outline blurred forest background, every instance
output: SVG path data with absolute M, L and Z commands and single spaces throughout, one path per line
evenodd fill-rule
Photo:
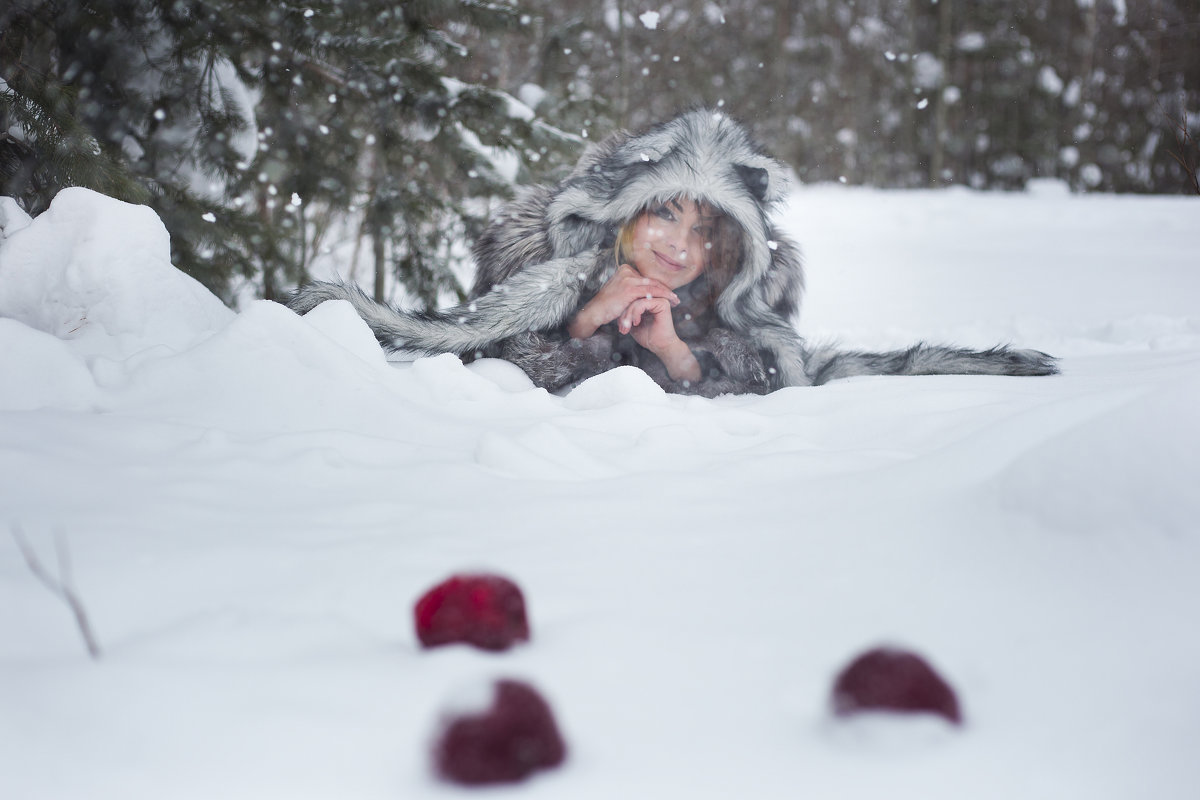
M 833 181 L 881 187 L 967 186 L 979 189 L 1016 190 L 1033 178 L 1058 178 L 1077 191 L 1200 193 L 1200 1 L 1190 0 L 384 0 L 9 0 L 0 11 L 0 190 L 36 216 L 62 187 L 78 185 L 153 207 L 172 233 L 172 261 L 231 303 L 248 295 L 280 299 L 324 262 L 374 288 L 377 297 L 428 306 L 463 296 L 464 245 L 480 232 L 490 210 L 520 183 L 559 178 L 587 144 L 621 127 L 640 127 L 701 105 L 739 117 L 804 182 Z

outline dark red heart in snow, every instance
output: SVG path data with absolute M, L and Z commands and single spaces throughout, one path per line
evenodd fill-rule
M 479 714 L 462 716 L 448 721 L 435 746 L 434 754 L 438 771 L 445 779 L 464 784 L 512 783 L 524 779 L 534 771 L 559 765 L 565 758 L 566 748 L 548 704 L 530 685 L 512 680 L 501 680 L 496 683 L 491 707 Z
M 429 647 L 460 642 L 491 650 L 504 650 L 515 642 L 529 640 L 529 630 L 522 593 L 514 583 L 500 576 L 485 574 L 453 576 L 429 590 L 417 602 L 415 608 L 416 631 L 422 646 Z
M 955 724 L 961 724 L 962 720 L 958 700 L 953 690 L 924 659 L 913 653 L 898 649 L 878 648 L 864 653 L 848 665 L 837 678 L 833 690 L 834 712 L 839 715 L 847 715 L 862 711 L 879 710 L 906 712 L 927 712 L 940 715 Z

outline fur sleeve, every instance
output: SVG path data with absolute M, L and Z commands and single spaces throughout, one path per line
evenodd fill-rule
M 700 363 L 702 378 L 697 382 L 672 380 L 663 364 L 648 351 L 639 348 L 639 366 L 668 392 L 713 397 L 725 394 L 766 394 L 770 389 L 767 370 L 762 356 L 746 338 L 724 328 L 712 328 L 701 339 L 688 341 L 688 345 Z

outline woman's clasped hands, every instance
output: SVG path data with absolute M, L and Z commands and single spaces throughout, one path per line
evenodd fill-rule
M 638 344 L 655 354 L 663 363 L 672 379 L 679 381 L 698 381 L 701 376 L 699 362 L 676 332 L 670 310 L 679 304 L 679 296 L 661 281 L 642 276 L 636 269 L 628 264 L 622 264 L 604 286 L 571 320 L 567 330 L 574 339 L 590 338 L 600 326 L 615 321 L 620 332 L 632 336 Z

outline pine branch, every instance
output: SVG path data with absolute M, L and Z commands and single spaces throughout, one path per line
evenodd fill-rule
M 94 661 L 101 657 L 101 650 L 90 624 L 84 605 L 75 588 L 72 576 L 69 555 L 64 536 L 60 531 L 55 538 L 55 548 L 58 560 L 58 576 L 54 576 L 46 569 L 18 527 L 14 524 L 10 530 L 26 564 L 34 576 L 53 594 L 65 602 L 71 611 L 89 654 Z

